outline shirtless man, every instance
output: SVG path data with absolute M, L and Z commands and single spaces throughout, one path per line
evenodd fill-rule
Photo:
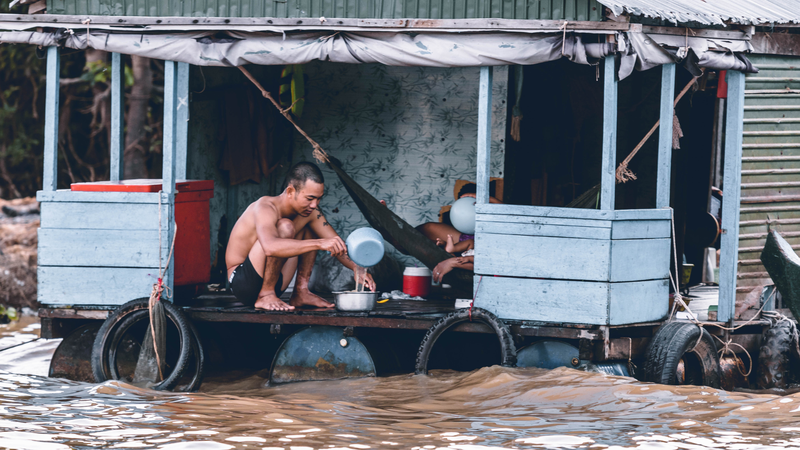
M 357 266 L 347 255 L 346 245 L 322 214 L 318 207 L 324 192 L 324 178 L 319 168 L 311 163 L 303 162 L 294 166 L 287 176 L 283 193 L 276 197 L 262 197 L 248 206 L 233 228 L 226 252 L 226 261 L 229 282 L 234 295 L 245 304 L 268 310 L 292 310 L 296 307 L 307 306 L 328 308 L 335 306 L 309 291 L 308 284 L 318 250 L 328 251 L 346 267 L 355 271 Z M 296 271 L 297 275 L 295 287 L 289 305 L 280 300 L 280 296 L 287 288 Z M 368 273 L 365 280 L 361 280 L 369 290 L 375 291 L 375 282 Z

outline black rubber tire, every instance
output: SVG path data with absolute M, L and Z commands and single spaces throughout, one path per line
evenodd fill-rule
M 199 333 L 191 321 L 189 323 L 193 337 L 192 341 L 192 354 L 194 357 L 193 374 L 190 382 L 186 386 L 179 389 L 173 389 L 174 391 L 185 392 L 194 392 L 198 390 L 202 383 L 204 376 L 204 369 L 206 354 Z
M 148 307 L 149 303 L 149 298 L 140 298 L 126 303 L 113 312 L 106 320 L 98 331 L 92 350 L 92 370 L 96 382 L 103 382 L 110 379 L 119 379 L 116 370 L 116 349 L 122 337 L 129 328 L 141 320 L 149 319 Z M 180 351 L 174 367 L 162 381 L 150 387 L 154 390 L 172 390 L 184 374 L 192 351 L 192 342 L 195 338 L 192 328 L 188 319 L 181 310 L 170 302 L 164 301 L 163 303 L 168 322 L 172 323 L 177 328 L 180 341 Z
M 761 346 L 759 350 L 758 361 L 756 372 L 756 385 L 758 389 L 787 389 L 793 371 L 791 357 L 795 342 L 796 324 L 792 321 L 787 320 L 774 323 L 762 333 Z
M 421 343 L 417 354 L 415 374 L 428 374 L 428 361 L 433 347 L 438 339 L 444 332 L 461 323 L 470 321 L 469 309 L 459 309 L 436 322 L 427 332 Z M 501 365 L 505 367 L 516 367 L 516 350 L 510 328 L 493 314 L 481 308 L 473 308 L 471 321 L 484 323 L 492 328 L 497 335 L 500 343 L 501 355 Z
M 721 376 L 719 357 L 714 340 L 706 330 L 693 323 L 672 321 L 660 327 L 648 346 L 644 368 L 644 375 L 645 381 L 668 385 L 687 384 L 720 388 Z M 685 378 L 680 384 L 677 375 L 678 367 L 683 359 Z
M 199 338 L 199 334 L 191 321 L 184 317 L 191 334 L 189 339 L 191 352 L 185 366 L 184 372 L 171 384 L 170 390 L 177 392 L 193 392 L 200 388 L 204 375 L 205 351 Z M 107 348 L 107 364 L 109 379 L 121 379 L 116 369 L 117 365 L 116 350 L 119 346 L 120 340 L 129 329 L 141 321 L 149 319 L 149 313 L 147 309 L 130 312 L 117 326 L 115 334 Z M 186 375 L 192 375 L 188 383 L 178 384 L 184 380 Z M 193 361 L 192 367 L 189 366 L 189 361 Z M 184 315 L 178 308 L 179 315 Z

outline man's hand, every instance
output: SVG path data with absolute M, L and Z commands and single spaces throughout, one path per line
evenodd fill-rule
M 335 236 L 337 237 L 326 239 L 322 239 L 320 244 L 321 250 L 330 252 L 331 256 L 338 256 L 347 254 L 347 249 L 345 243 L 339 236 Z
M 363 279 L 359 279 L 356 271 L 354 277 L 356 281 L 356 289 L 358 289 L 358 284 L 359 282 L 363 283 L 365 287 L 371 291 L 375 292 L 376 288 L 376 284 L 371 274 L 367 272 Z

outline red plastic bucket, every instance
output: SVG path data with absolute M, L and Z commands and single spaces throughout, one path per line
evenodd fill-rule
M 430 293 L 432 279 L 430 270 L 424 267 L 406 267 L 403 274 L 403 292 L 411 296 L 427 297 Z

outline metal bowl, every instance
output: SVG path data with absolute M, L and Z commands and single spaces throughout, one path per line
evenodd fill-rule
M 378 292 L 365 291 L 361 292 L 348 291 L 346 292 L 334 292 L 334 299 L 337 310 L 348 311 L 369 311 L 374 309 L 377 302 Z

